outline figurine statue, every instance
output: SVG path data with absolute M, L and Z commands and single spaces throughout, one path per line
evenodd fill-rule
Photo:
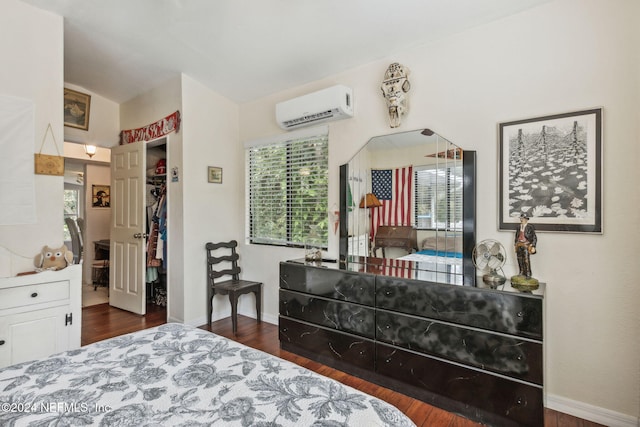
M 511 278 L 512 287 L 524 291 L 536 290 L 539 286 L 538 280 L 532 277 L 530 259 L 530 255 L 536 254 L 537 238 L 534 226 L 528 222 L 530 217 L 523 213 L 520 216 L 520 224 L 516 230 L 515 237 L 515 250 L 518 262 L 519 270 L 519 274 Z
M 381 86 L 382 94 L 386 100 L 391 128 L 395 128 L 400 126 L 402 116 L 408 112 L 408 100 L 406 94 L 410 89 L 411 86 L 408 77 L 410 73 L 409 69 L 398 63 L 392 63 L 385 72 L 384 79 Z

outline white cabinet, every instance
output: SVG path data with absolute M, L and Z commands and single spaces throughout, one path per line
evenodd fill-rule
M 52 354 L 80 347 L 81 325 L 81 265 L 73 265 L 59 271 L 48 271 L 31 275 L 0 279 L 0 367 L 6 366 L 48 356 Z

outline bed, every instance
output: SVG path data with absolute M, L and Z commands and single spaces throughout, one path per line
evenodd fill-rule
M 396 408 L 383 401 L 284 360 L 204 330 L 181 324 L 171 323 L 95 343 L 79 349 L 0 369 L 0 426 L 88 425 L 115 426 L 173 425 L 186 426 L 216 425 L 233 426 L 415 426 L 412 422 Z

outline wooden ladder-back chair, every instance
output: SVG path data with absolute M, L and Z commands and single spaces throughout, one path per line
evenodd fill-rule
M 211 326 L 211 322 L 213 311 L 213 297 L 217 294 L 228 295 L 231 306 L 231 313 L 233 332 L 235 336 L 237 330 L 237 307 L 238 297 L 243 294 L 254 292 L 256 302 L 257 322 L 261 323 L 261 298 L 262 282 L 242 280 L 239 277 L 241 270 L 238 264 L 239 255 L 236 251 L 237 241 L 233 240 L 228 242 L 214 243 L 210 242 L 206 244 L 207 257 L 207 283 L 208 325 Z M 231 279 L 216 281 L 225 276 L 230 276 Z M 224 251 L 223 255 L 220 254 Z

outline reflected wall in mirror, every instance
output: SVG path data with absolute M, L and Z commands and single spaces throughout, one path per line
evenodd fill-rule
M 413 269 L 439 269 L 444 262 L 455 273 L 466 277 L 463 281 L 473 283 L 475 274 L 471 258 L 475 237 L 475 152 L 464 150 L 429 129 L 410 131 L 374 137 L 345 165 L 341 166 L 341 209 L 340 258 L 342 262 L 377 263 L 381 258 L 410 262 Z

